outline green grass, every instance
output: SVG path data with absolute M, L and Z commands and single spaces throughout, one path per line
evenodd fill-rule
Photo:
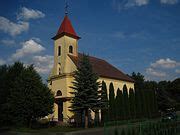
M 69 132 L 74 131 L 83 130 L 83 128 L 77 128 L 67 127 L 61 126 L 58 126 L 54 127 L 41 129 L 37 129 L 23 128 L 12 128 L 8 131 L 13 132 L 19 132 L 34 133 L 38 133 L 53 132 Z

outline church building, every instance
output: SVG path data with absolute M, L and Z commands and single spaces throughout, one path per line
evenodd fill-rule
M 78 41 L 80 38 L 75 31 L 72 25 L 70 20 L 66 14 L 56 34 L 52 39 L 54 40 L 54 64 L 50 76 L 49 74 L 48 82 L 48 86 L 53 92 L 55 96 L 55 102 L 54 107 L 53 120 L 66 122 L 72 115 L 73 117 L 73 112 L 69 111 L 69 107 L 71 104 L 70 99 L 71 101 L 72 96 L 73 95 L 69 93 L 73 91 L 73 89 L 69 87 L 72 86 L 73 76 L 73 72 L 77 69 L 78 63 L 82 56 L 82 54 L 78 52 Z M 115 95 L 118 88 L 122 89 L 125 84 L 126 84 L 127 88 L 134 88 L 134 80 L 132 79 L 121 71 L 106 61 L 102 59 L 94 57 L 95 56 L 89 56 L 90 63 L 92 64 L 93 70 L 94 72 L 98 74 L 100 82 L 105 81 L 108 89 L 111 82 L 113 83 L 115 91 Z

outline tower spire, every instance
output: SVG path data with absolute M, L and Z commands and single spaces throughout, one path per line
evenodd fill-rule
M 65 15 L 69 14 L 68 13 L 68 8 L 69 6 L 67 0 L 65 0 Z

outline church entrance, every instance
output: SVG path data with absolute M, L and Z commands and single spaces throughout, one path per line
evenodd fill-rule
M 63 121 L 63 99 L 61 98 L 55 98 L 55 102 L 58 106 L 58 121 Z
M 64 117 L 63 114 L 63 103 L 64 103 L 71 100 L 69 99 L 71 98 L 57 98 L 56 96 L 55 101 L 55 102 L 58 106 L 58 111 L 57 109 L 58 113 L 58 121 L 63 122 Z
M 58 121 L 63 121 L 63 103 L 62 99 L 59 99 L 58 106 Z

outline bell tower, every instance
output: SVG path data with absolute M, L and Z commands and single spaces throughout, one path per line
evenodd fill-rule
M 66 14 L 64 18 L 62 23 L 61 24 L 57 33 L 52 39 L 54 40 L 54 63 L 53 72 L 52 74 L 56 76 L 57 75 L 65 74 L 69 72 L 67 67 L 69 66 L 68 63 L 68 55 L 72 55 L 77 56 L 78 54 L 78 41 L 80 38 L 76 33 L 71 23 L 71 22 Z

